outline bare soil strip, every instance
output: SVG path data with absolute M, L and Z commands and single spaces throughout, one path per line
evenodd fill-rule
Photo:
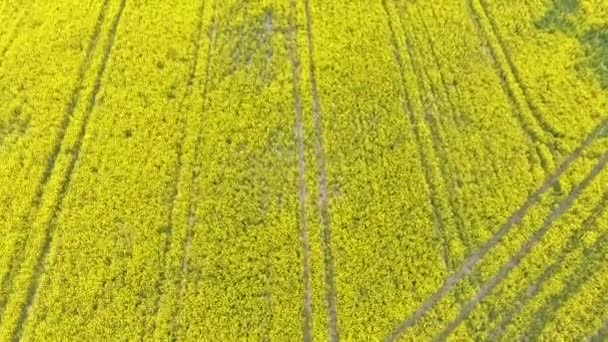
M 310 0 L 305 0 L 306 31 L 307 35 L 308 51 L 309 60 L 312 98 L 312 107 L 315 132 L 315 151 L 318 173 L 319 199 L 319 208 L 323 233 L 323 244 L 325 281 L 329 323 L 329 339 L 332 341 L 339 341 L 339 333 L 337 311 L 337 295 L 335 287 L 334 274 L 334 264 L 332 246 L 332 236 L 330 214 L 329 210 L 328 183 L 326 170 L 324 144 L 323 139 L 322 116 L 321 106 L 317 83 L 312 30 L 312 18 Z
M 67 193 L 86 133 L 87 126 L 92 113 L 95 107 L 98 95 L 101 89 L 103 76 L 104 76 L 111 53 L 114 44 L 119 23 L 126 5 L 126 0 L 122 0 L 119 9 L 108 34 L 108 40 L 106 44 L 102 61 L 96 77 L 94 85 L 82 122 L 75 146 L 73 147 L 64 181 L 62 183 L 55 205 L 52 218 L 46 228 L 44 241 L 42 250 L 38 256 L 33 276 L 27 290 L 26 302 L 22 306 L 19 318 L 13 336 L 13 340 L 20 340 L 24 325 L 30 311 L 33 306 L 40 283 L 40 279 L 45 270 L 45 264 L 48 258 L 51 247 L 53 234 L 56 227 L 59 212 L 61 212 L 62 203 Z
M 589 147 L 596 139 L 606 132 L 608 125 L 608 117 L 600 123 L 545 181 L 542 185 L 527 198 L 523 205 L 518 208 L 489 240 L 466 260 L 456 273 L 445 280 L 444 284 L 432 295 L 414 312 L 404 321 L 396 327 L 394 331 L 385 339 L 388 341 L 394 341 L 407 330 L 417 323 L 419 319 L 439 301 L 447 295 L 450 290 L 460 281 L 467 276 L 486 254 L 493 248 L 498 245 L 504 236 L 515 226 L 520 223 L 531 208 L 540 201 L 541 197 L 557 183 L 559 179 L 573 163 L 581 157 L 585 149 Z
M 569 194 L 564 200 L 559 203 L 545 220 L 542 225 L 526 242 L 520 249 L 506 264 L 502 266 L 498 273 L 485 283 L 474 297 L 465 305 L 461 309 L 460 313 L 456 319 L 449 323 L 436 340 L 441 341 L 445 340 L 483 299 L 489 295 L 492 291 L 521 261 L 540 241 L 557 220 L 569 209 L 574 202 L 604 168 L 608 162 L 608 151 L 599 160 L 599 161 L 591 171 Z
M 296 0 L 290 0 L 290 10 L 288 38 L 289 45 L 288 49 L 289 57 L 292 67 L 292 71 L 293 87 L 292 94 L 294 101 L 295 125 L 295 138 L 297 146 L 298 172 L 297 184 L 298 188 L 299 208 L 299 232 L 302 255 L 302 275 L 303 289 L 302 324 L 303 340 L 307 342 L 312 340 L 313 333 L 312 320 L 311 260 L 311 256 L 306 207 L 307 197 L 307 193 L 305 175 L 305 150 L 302 107 L 301 96 L 300 92 L 301 72 L 300 55 L 297 42 L 297 27 L 295 22 L 296 10 Z
M 580 240 L 584 234 L 594 228 L 598 218 L 604 213 L 607 208 L 608 202 L 608 193 L 605 193 L 601 201 L 594 208 L 591 213 L 584 221 L 580 230 L 579 230 L 569 238 L 567 245 L 561 250 L 558 256 L 549 267 L 545 268 L 543 272 L 526 290 L 517 301 L 517 305 L 507 312 L 499 324 L 489 335 L 491 342 L 498 339 L 512 320 L 515 317 L 523 310 L 527 302 L 536 296 L 542 288 L 546 281 L 548 281 L 557 271 L 563 267 L 563 263 L 567 256 L 571 252 L 580 245 Z
M 85 56 L 79 68 L 77 81 L 63 115 L 58 134 L 56 137 L 53 148 L 42 175 L 28 211 L 22 219 L 24 230 L 30 229 L 34 219 L 39 209 L 42 202 L 42 198 L 55 168 L 55 164 L 76 107 L 80 99 L 83 86 L 86 74 L 90 66 L 93 54 L 98 44 L 102 26 L 106 16 L 109 4 L 109 0 L 105 0 L 102 7 L 92 34 L 89 41 Z M 4 293 L 7 295 L 0 297 L 0 314 L 1 316 L 7 303 L 9 295 L 12 291 L 14 286 L 13 281 L 21 266 L 28 243 L 29 234 L 20 249 L 16 247 L 10 262 L 10 270 L 0 282 L 0 293 Z

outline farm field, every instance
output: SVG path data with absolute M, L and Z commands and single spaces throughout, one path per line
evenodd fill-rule
M 599 0 L 441 0 L 234 0 L 146 1 L 142 0 L 44 1 L 0 0 L 0 341 L 129 340 L 162 341 L 304 340 L 357 341 L 608 341 L 608 2 Z

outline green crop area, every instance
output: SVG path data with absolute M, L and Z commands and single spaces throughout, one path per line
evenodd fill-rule
M 65 0 L 43 1 L 5 0 L 0 1 L 0 341 L 313 341 L 608 341 L 608 1 L 602 0 L 166 0 Z

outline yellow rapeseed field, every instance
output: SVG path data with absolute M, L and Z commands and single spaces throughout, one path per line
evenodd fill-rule
M 0 0 L 0 341 L 225 341 L 248 340 L 279 341 L 534 341 L 608 341 L 608 0 L 188 0 L 64 0 L 46 1 Z

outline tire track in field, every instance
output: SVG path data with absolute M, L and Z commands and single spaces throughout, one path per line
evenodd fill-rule
M 0 68 L 2 67 L 5 60 L 5 56 L 10 49 L 14 43 L 19 34 L 20 30 L 19 30 L 23 23 L 24 18 L 25 18 L 28 11 L 28 7 L 19 12 L 19 14 L 15 24 L 10 30 L 7 34 L 9 38 L 6 44 L 0 52 Z
M 604 232 L 596 241 L 593 245 L 585 249 L 583 253 L 584 257 L 579 264 L 573 274 L 574 276 L 566 281 L 566 284 L 560 292 L 552 295 L 546 299 L 542 307 L 536 310 L 532 320 L 522 334 L 526 339 L 538 341 L 546 325 L 550 322 L 557 316 L 559 308 L 561 308 L 569 298 L 579 292 L 580 288 L 590 280 L 601 268 L 608 260 L 606 253 L 606 247 L 608 247 L 608 233 Z
M 0 69 L 4 62 L 6 54 L 10 49 L 17 38 L 20 32 L 19 28 L 23 25 L 24 18 L 26 18 L 28 13 L 29 13 L 30 7 L 26 7 L 21 10 L 17 16 L 15 23 L 8 31 L 1 35 L 3 36 L 6 35 L 8 36 L 8 40 L 5 46 L 0 51 Z M 24 6 L 20 2 L 17 6 Z
M 177 125 L 181 135 L 176 146 L 176 153 L 177 157 L 173 173 L 169 194 L 168 204 L 167 231 L 163 241 L 163 246 L 160 257 L 163 268 L 155 286 L 157 296 L 153 308 L 151 316 L 156 318 L 160 309 L 161 302 L 163 295 L 163 287 L 167 281 L 168 263 L 166 256 L 172 248 L 174 236 L 175 224 L 175 216 L 179 214 L 176 209 L 177 199 L 182 176 L 184 161 L 183 145 L 186 138 L 186 128 L 188 125 L 187 118 L 181 117 Z M 184 101 L 191 96 L 193 89 L 200 52 L 200 43 L 202 36 L 203 21 L 205 1 L 201 1 L 197 14 L 194 37 L 192 44 L 192 59 L 186 81 L 184 94 L 178 107 L 178 114 L 183 115 Z M 154 322 L 152 328 L 148 331 L 153 334 L 157 327 Z
M 425 89 L 424 73 L 430 85 L 431 80 L 426 71 L 417 60 L 415 55 L 410 36 L 400 15 L 398 15 L 400 25 L 405 35 L 406 50 L 414 72 L 414 76 L 419 92 L 419 100 L 424 108 L 424 122 L 431 132 L 431 138 L 433 150 L 437 157 L 440 170 L 440 174 L 437 181 L 441 183 L 444 188 L 450 191 L 443 196 L 437 196 L 440 198 L 447 197 L 448 201 L 448 205 L 455 222 L 458 238 L 468 251 L 470 248 L 470 241 L 468 236 L 464 232 L 465 225 L 461 210 L 462 206 L 458 197 L 453 195 L 457 190 L 457 186 L 453 177 L 454 169 L 450 162 L 444 146 L 446 145 L 441 129 L 441 125 L 436 115 L 439 109 L 435 101 L 429 101 L 423 97 L 422 93 Z M 436 100 L 437 98 L 435 89 L 431 89 L 430 93 L 433 99 Z M 458 266 L 453 262 L 450 269 L 454 269 Z M 435 189 L 436 194 L 442 191 Z M 433 106 L 432 110 L 427 106 Z M 430 102 L 430 105 L 426 105 Z
M 457 126 L 461 127 L 464 125 L 461 121 L 460 114 L 450 93 L 439 59 L 439 55 L 435 49 L 435 45 L 431 38 L 431 34 L 425 19 L 417 6 L 413 6 L 423 27 L 424 35 L 431 52 L 431 59 L 433 63 L 433 67 L 437 70 L 440 80 L 440 85 L 443 91 L 443 96 L 446 101 L 447 99 L 448 106 L 452 115 L 452 120 Z M 430 7 L 434 17 L 436 16 L 434 9 Z M 431 84 L 430 77 L 426 76 Z
M 559 137 L 561 134 L 546 121 L 538 108 L 534 103 L 524 83 L 517 67 L 507 49 L 505 41 L 494 18 L 489 13 L 487 7 L 486 0 L 476 0 L 480 3 L 480 7 L 484 12 L 484 14 L 491 25 L 491 30 L 496 37 L 503 54 L 506 58 L 508 71 L 513 75 L 517 86 L 520 88 L 524 96 L 524 100 L 530 111 L 534 116 L 536 121 L 544 131 L 549 133 L 552 137 Z
M 324 148 L 321 106 L 316 76 L 316 69 L 314 59 L 314 50 L 312 28 L 312 18 L 310 0 L 304 0 L 306 23 L 306 28 L 311 86 L 312 100 L 312 107 L 315 137 L 315 154 L 317 163 L 319 194 L 319 208 L 323 233 L 324 272 L 326 292 L 326 298 L 328 306 L 329 330 L 329 337 L 330 341 L 337 341 L 340 339 L 339 334 L 337 306 L 337 295 L 335 287 L 334 272 L 334 264 L 332 246 L 332 235 L 330 215 L 329 211 L 328 184 L 325 161 L 325 153 Z
M 502 239 L 513 227 L 521 222 L 531 208 L 538 203 L 543 195 L 552 188 L 571 165 L 582 156 L 583 152 L 597 139 L 608 131 L 608 118 L 605 118 L 581 143 L 545 181 L 542 185 L 531 194 L 522 205 L 509 216 L 506 221 L 492 237 L 463 263 L 459 270 L 446 279 L 441 287 L 415 310 L 412 314 L 397 326 L 385 340 L 388 341 L 394 341 L 398 338 L 410 328 L 438 302 L 446 296 L 450 290 L 454 288 L 458 282 L 465 278 L 489 251 L 499 244 Z
M 450 146 L 445 141 L 440 132 L 442 124 L 436 113 L 440 113 L 440 109 L 437 104 L 440 93 L 426 70 L 423 70 L 431 90 L 431 95 L 436 101 L 432 101 L 435 112 L 427 117 L 434 136 L 437 140 L 437 153 L 440 157 L 440 164 L 442 171 L 442 176 L 448 190 L 447 196 L 449 200 L 450 207 L 455 219 L 458 236 L 465 249 L 464 259 L 472 251 L 473 245 L 470 235 L 466 233 L 466 224 L 462 209 L 464 205 L 462 199 L 458 194 L 459 188 L 458 184 L 453 175 L 456 174 L 454 165 L 450 161 L 448 154 L 443 146 Z M 435 68 L 438 71 L 443 91 L 443 100 L 448 102 L 447 109 L 451 113 L 452 124 L 462 125 L 462 123 L 456 121 L 458 117 L 440 66 L 439 59 L 434 47 L 428 27 L 418 8 L 414 6 L 419 19 L 423 26 L 423 31 L 426 38 L 426 43 L 429 47 L 431 51 L 431 59 Z M 410 59 L 415 62 L 412 44 L 408 41 L 408 48 L 410 55 Z M 423 76 L 418 75 L 419 83 L 419 87 L 422 91 L 424 82 Z M 475 286 L 479 285 L 479 280 L 475 276 L 470 282 Z M 467 321 L 467 329 L 471 331 L 475 329 Z M 402 19 L 401 24 L 405 33 L 406 31 Z M 414 66 L 414 70 L 423 68 Z M 479 185 L 478 179 L 474 182 Z
M 422 166 L 424 170 L 423 174 L 429 190 L 429 199 L 431 203 L 431 210 L 433 218 L 434 230 L 441 244 L 441 256 L 445 267 L 449 269 L 450 261 L 450 251 L 446 240 L 444 223 L 440 212 L 439 211 L 438 196 L 430 175 L 431 171 L 430 162 L 422 147 L 423 140 L 418 121 L 414 114 L 412 106 L 410 102 L 411 96 L 408 91 L 406 85 L 406 79 L 404 62 L 400 52 L 397 38 L 388 6 L 387 0 L 382 0 L 383 9 L 386 15 L 391 36 L 391 42 L 393 53 L 399 72 L 402 86 L 400 90 L 403 101 L 403 110 L 407 115 L 410 125 L 412 133 L 415 137 L 416 141 L 417 152 Z
M 102 79 L 105 73 L 115 40 L 119 24 L 124 10 L 126 6 L 126 0 L 122 0 L 117 14 L 114 19 L 108 35 L 108 40 L 104 52 L 100 67 L 97 73 L 94 85 L 82 122 L 75 145 L 72 149 L 68 167 L 54 206 L 52 217 L 46 227 L 44 240 L 42 249 L 37 258 L 35 266 L 35 270 L 27 289 L 27 294 L 25 302 L 21 307 L 20 315 L 17 321 L 16 329 L 13 334 L 13 340 L 21 340 L 21 336 L 25 323 L 34 303 L 40 283 L 41 276 L 45 271 L 45 267 L 50 251 L 52 242 L 52 238 L 63 203 L 69 188 L 80 153 L 86 133 L 87 126 L 97 101 L 97 97 L 102 87 Z
M 186 276 L 189 271 L 189 267 L 188 260 L 192 243 L 194 227 L 196 223 L 196 201 L 193 196 L 190 196 L 188 206 L 188 222 L 184 239 L 182 243 L 181 274 L 181 278 L 178 291 L 178 303 L 175 309 L 175 313 L 171 322 L 171 331 L 174 339 L 178 329 L 177 324 L 177 318 L 182 307 L 186 289 L 187 280 Z M 211 59 L 211 52 L 216 43 L 217 37 L 217 23 L 216 12 L 217 0 L 213 0 L 212 5 L 211 24 L 209 34 L 209 42 L 207 49 L 205 71 L 205 77 L 202 91 L 203 107 L 202 112 L 205 111 L 205 105 L 209 91 L 209 78 Z M 198 165 L 200 152 L 200 147 L 202 143 L 202 131 L 196 132 L 196 140 L 194 148 L 194 168 Z M 190 187 L 191 191 L 195 196 L 197 193 L 197 188 L 199 171 L 193 169 Z
M 532 235 L 514 256 L 505 264 L 501 268 L 498 273 L 485 283 L 478 292 L 461 310 L 457 318 L 450 322 L 442 332 L 435 340 L 438 341 L 443 341 L 447 338 L 481 301 L 485 299 L 492 291 L 514 268 L 518 266 L 522 259 L 537 245 L 552 226 L 554 222 L 560 218 L 570 208 L 573 203 L 579 196 L 590 184 L 604 168 L 608 163 L 608 150 L 600 158 L 597 164 L 591 171 L 569 194 L 569 195 L 556 206 L 545 220 L 540 228 L 533 233 Z
M 491 64 L 497 72 L 499 81 L 504 92 L 507 96 L 510 105 L 516 113 L 516 118 L 531 144 L 531 147 L 536 153 L 540 159 L 541 165 L 545 173 L 549 173 L 553 166 L 554 162 L 552 157 L 546 156 L 538 151 L 539 144 L 542 144 L 542 137 L 525 123 L 524 108 L 525 104 L 520 102 L 509 83 L 507 73 L 514 74 L 512 69 L 506 70 L 501 65 L 498 55 L 499 52 L 505 55 L 504 48 L 497 52 L 492 45 L 489 38 L 484 31 L 482 23 L 480 21 L 480 14 L 474 9 L 473 0 L 463 0 L 466 4 L 467 13 L 470 18 L 474 28 L 482 43 L 487 49 L 489 53 L 488 58 Z M 539 124 L 535 118 L 536 124 Z M 534 163 L 531 159 L 530 163 Z M 528 105 L 528 109 L 531 110 Z
M 87 48 L 84 60 L 80 66 L 76 85 L 71 94 L 70 99 L 64 113 L 54 145 L 42 175 L 28 211 L 22 218 L 24 229 L 30 228 L 42 202 L 42 198 L 46 190 L 47 186 L 54 171 L 56 162 L 68 128 L 69 127 L 77 105 L 79 103 L 84 82 L 89 67 L 95 50 L 98 44 L 102 26 L 106 16 L 109 4 L 109 0 L 105 0 L 103 4 Z M 7 274 L 4 274 L 1 282 L 0 293 L 5 293 L 5 296 L 0 297 L 0 314 L 2 317 L 10 293 L 12 292 L 14 284 L 12 283 L 23 261 L 25 250 L 28 243 L 27 236 L 24 244 L 20 249 L 15 251 L 9 262 L 10 268 Z
M 288 38 L 288 53 L 291 64 L 293 85 L 292 94 L 294 100 L 295 126 L 295 138 L 297 147 L 298 169 L 298 176 L 297 181 L 299 204 L 299 235 L 302 253 L 302 280 L 304 293 L 302 310 L 301 314 L 303 338 L 305 342 L 311 341 L 313 336 L 312 315 L 311 265 L 311 252 L 308 229 L 306 205 L 308 195 L 306 186 L 305 173 L 305 148 L 303 122 L 302 106 L 300 90 L 301 78 L 301 69 L 300 56 L 297 39 L 298 29 L 296 25 L 296 0 L 290 0 L 290 8 Z
M 604 213 L 607 208 L 608 202 L 608 192 L 606 192 L 599 203 L 593 208 L 591 213 L 584 221 L 581 228 L 569 238 L 567 245 L 562 248 L 559 254 L 549 267 L 545 268 L 542 273 L 527 289 L 517 300 L 517 304 L 506 313 L 503 318 L 494 330 L 489 334 L 489 340 L 495 341 L 499 338 L 510 323 L 524 308 L 528 301 L 535 297 L 542 288 L 545 283 L 555 275 L 557 271 L 563 267 L 563 263 L 568 255 L 580 245 L 580 240 L 586 233 L 594 228 L 599 217 Z

